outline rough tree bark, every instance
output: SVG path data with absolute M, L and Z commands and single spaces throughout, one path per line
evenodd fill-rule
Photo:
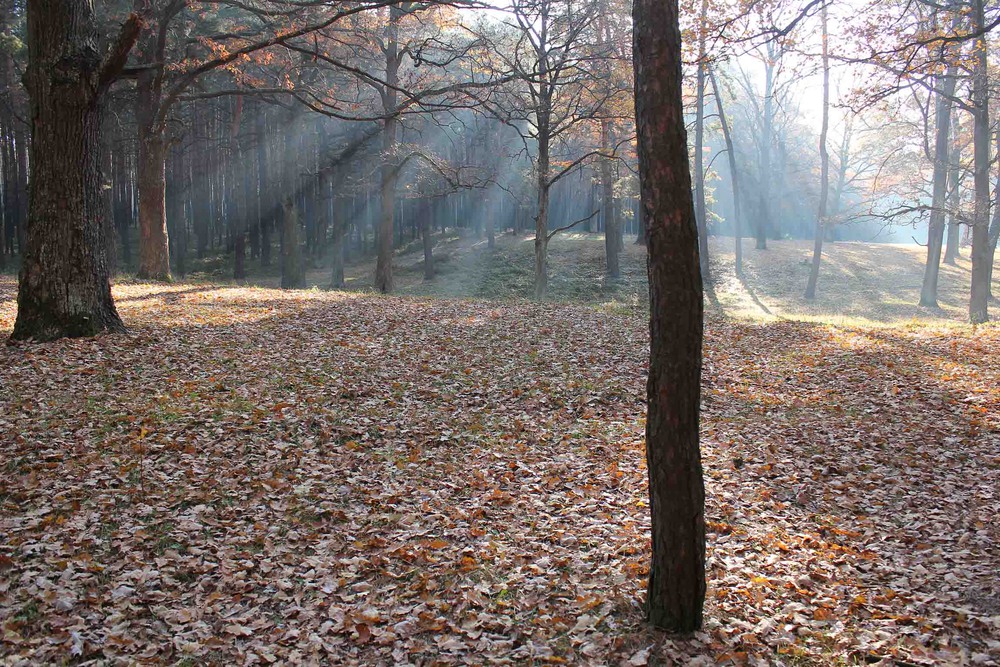
M 703 295 L 699 264 L 698 231 L 694 214 L 682 102 L 681 73 L 682 59 L 677 0 L 635 0 L 633 7 L 635 94 L 641 196 L 648 226 L 650 305 L 650 359 L 647 389 L 648 410 L 646 440 L 652 526 L 652 559 L 648 585 L 647 618 L 654 626 L 686 633 L 701 627 L 705 589 L 705 546 L 704 489 L 699 444 L 700 385 L 703 329 Z
M 129 17 L 111 50 L 102 58 L 97 49 L 97 30 L 94 4 L 86 0 L 32 0 L 27 6 L 28 67 L 24 78 L 30 101 L 32 176 L 30 186 L 26 244 L 19 284 L 17 317 L 11 339 L 51 340 L 62 337 L 92 336 L 102 331 L 124 331 L 111 294 L 106 249 L 104 217 L 108 215 L 102 193 L 100 138 L 103 100 L 107 89 L 121 70 L 142 26 L 137 14 Z

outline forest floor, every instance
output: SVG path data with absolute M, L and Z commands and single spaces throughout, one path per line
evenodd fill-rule
M 1000 656 L 1000 327 L 961 325 L 961 296 L 945 284 L 944 314 L 875 308 L 865 298 L 839 322 L 791 321 L 792 310 L 819 320 L 794 300 L 797 267 L 787 268 L 789 286 L 754 290 L 771 315 L 733 318 L 712 309 L 707 319 L 703 435 L 707 496 L 709 587 L 704 630 L 689 638 L 670 637 L 643 626 L 641 604 L 649 555 L 643 432 L 647 324 L 637 286 L 639 261 L 631 261 L 613 300 L 585 292 L 574 302 L 495 301 L 195 284 L 118 284 L 114 293 L 131 335 L 0 348 L 0 664 L 575 664 L 998 664 Z M 15 283 L 0 279 L 0 336 L 13 326 Z M 566 241 L 554 249 L 553 286 L 557 296 L 574 282 L 561 279 Z M 598 289 L 601 275 L 583 262 L 575 274 Z M 442 292 L 474 289 L 442 272 Z M 401 290 L 430 289 L 400 269 Z M 767 257 L 802 253 L 777 244 Z
M 752 239 L 744 239 L 744 279 L 736 278 L 732 237 L 712 237 L 710 243 L 715 288 L 710 306 L 730 316 L 766 321 L 786 319 L 846 325 L 875 326 L 924 322 L 967 321 L 968 296 L 971 267 L 966 247 L 955 266 L 942 265 L 939 283 L 939 309 L 918 308 L 926 249 L 918 245 L 851 242 L 825 243 L 817 296 L 811 303 L 802 298 L 810 268 L 812 242 L 797 240 L 769 241 L 769 250 L 755 251 Z M 464 298 L 510 299 L 529 298 L 533 293 L 533 237 L 498 236 L 496 249 L 488 249 L 484 240 L 450 234 L 435 240 L 436 276 L 432 282 L 423 280 L 422 249 L 418 241 L 403 247 L 395 261 L 396 292 L 407 295 Z M 604 240 L 600 234 L 562 233 L 550 243 L 550 300 L 644 306 L 648 295 L 645 270 L 645 248 L 627 240 L 621 263 L 623 276 L 613 283 L 604 278 Z M 371 257 L 351 261 L 346 268 L 347 290 L 371 291 L 374 263 Z M 208 259 L 211 270 L 192 274 L 189 280 L 218 283 L 231 274 L 231 266 Z M 307 273 L 307 284 L 323 289 L 331 283 L 325 260 Z M 269 272 L 250 277 L 250 284 L 276 288 L 281 282 L 273 266 Z M 998 254 L 993 291 L 1000 296 L 1000 258 Z M 1000 319 L 1000 308 L 994 308 L 993 319 Z

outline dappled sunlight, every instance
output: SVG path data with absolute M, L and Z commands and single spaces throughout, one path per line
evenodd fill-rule
M 194 605 L 204 610 L 192 627 L 223 621 L 234 610 L 206 588 L 242 595 L 241 609 L 258 617 L 290 613 L 289 600 L 318 614 L 298 617 L 307 628 L 330 616 L 365 619 L 391 650 L 398 610 L 382 600 L 419 600 L 432 590 L 441 623 L 460 624 L 471 594 L 486 628 L 532 627 L 552 638 L 570 631 L 581 614 L 599 613 L 608 625 L 587 631 L 598 655 L 614 663 L 654 636 L 642 624 L 640 607 L 649 555 L 643 428 L 647 321 L 641 308 L 603 305 L 505 303 L 193 285 L 115 287 L 133 334 L 2 350 L 6 401 L 0 409 L 20 437 L 3 444 L 9 482 L 3 522 L 14 546 L 45 543 L 55 559 L 32 559 L 33 577 L 58 578 L 58 546 L 92 535 L 88 553 L 101 572 L 58 584 L 58 596 L 72 595 L 94 624 L 132 604 L 121 587 L 148 596 L 171 618 Z M 948 656 L 953 638 L 979 642 L 1000 599 L 994 575 L 999 563 L 995 489 L 999 483 L 996 364 L 1000 333 L 994 328 L 856 328 L 783 321 L 742 321 L 709 314 L 705 352 L 703 454 L 707 479 L 710 583 L 705 634 L 673 645 L 683 656 L 714 654 L 728 646 L 753 652 L 775 644 L 822 661 L 873 639 L 878 629 L 923 626 L 922 637 L 899 632 L 877 641 L 882 650 L 907 652 L 931 645 Z M 382 644 L 357 645 L 346 627 L 329 636 L 375 661 Z M 81 586 L 110 594 L 101 610 L 91 609 Z M 279 645 L 286 628 L 266 622 L 257 629 Z M 14 551 L 7 570 L 19 578 L 29 564 Z M 177 521 L 152 526 L 149 514 L 177 513 Z M 556 577 L 537 564 L 541 558 L 559 565 Z M 288 592 L 288 600 L 265 593 L 275 585 Z M 410 631 L 431 638 L 435 624 Z
M 769 241 L 767 251 L 755 250 L 751 239 L 744 239 L 744 269 L 746 277 L 742 283 L 734 275 L 733 239 L 713 237 L 710 244 L 714 270 L 720 281 L 717 294 L 725 312 L 734 316 L 769 319 L 774 317 L 847 326 L 894 326 L 910 321 L 935 322 L 966 321 L 968 317 L 969 259 L 959 258 L 957 268 L 942 264 L 939 288 L 940 313 L 917 308 L 923 272 L 925 249 L 916 245 L 843 242 L 825 244 L 816 300 L 808 303 L 802 296 L 808 278 L 811 244 L 805 241 Z M 1000 294 L 1000 270 L 995 273 L 994 292 Z

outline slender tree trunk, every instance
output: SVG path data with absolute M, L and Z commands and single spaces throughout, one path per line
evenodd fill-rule
M 772 151 L 773 117 L 773 98 L 774 76 L 776 52 L 772 41 L 767 44 L 769 60 L 765 67 L 765 80 L 764 117 L 762 121 L 761 160 L 761 202 L 760 217 L 755 228 L 756 249 L 767 249 L 767 233 L 771 225 L 770 214 L 770 196 Z
M 28 158 L 29 146 L 28 133 L 20 129 L 15 129 L 15 148 L 17 159 L 17 185 L 15 189 L 16 234 L 18 249 L 22 255 L 26 252 L 29 199 L 29 162 Z
M 495 248 L 495 227 L 497 214 L 496 205 L 497 201 L 502 201 L 499 193 L 494 192 L 491 197 L 488 195 L 486 199 L 486 224 L 487 246 L 490 249 Z
M 941 92 L 937 95 L 935 118 L 935 142 L 932 195 L 932 208 L 928 231 L 927 257 L 919 305 L 923 307 L 938 308 L 937 291 L 944 232 L 945 218 L 950 125 L 952 106 L 950 98 L 955 93 L 955 66 L 951 65 L 938 83 Z
M 305 287 L 305 273 L 301 255 L 299 232 L 299 223 L 295 197 L 291 195 L 286 195 L 282 203 L 282 274 L 281 285 L 282 289 L 300 289 Z
M 951 155 L 949 160 L 948 211 L 947 240 L 943 261 L 946 264 L 954 266 L 960 254 L 960 227 L 958 219 L 958 212 L 960 204 L 961 149 L 960 140 L 960 115 L 956 113 L 952 115 Z
M 258 181 L 258 220 L 260 240 L 260 257 L 262 266 L 271 266 L 271 226 L 272 222 L 269 215 L 265 215 L 265 210 L 271 211 L 270 203 L 273 197 L 268 179 L 269 175 L 266 112 L 266 110 L 258 115 L 256 125 L 258 141 L 257 145 Z M 267 201 L 268 205 L 266 209 L 263 203 Z
M 548 221 L 550 191 L 549 172 L 548 137 L 540 128 L 538 144 L 539 152 L 537 160 L 537 216 L 535 222 L 535 236 L 534 245 L 535 255 L 534 294 L 536 299 L 544 298 L 547 292 L 547 282 L 548 278 L 547 265 Z
M 815 299 L 820 266 L 822 258 L 822 250 L 829 192 L 829 154 L 827 144 L 829 125 L 829 103 L 830 91 L 829 76 L 830 72 L 828 48 L 827 7 L 825 3 L 821 10 L 822 36 L 823 99 L 821 130 L 819 141 L 819 147 L 821 159 L 821 176 L 819 209 L 815 225 L 814 246 L 810 272 L 804 296 L 807 300 Z
M 998 162 L 996 180 L 994 190 L 994 204 L 992 221 L 990 225 L 988 238 L 989 252 L 989 258 L 987 262 L 988 272 L 988 276 L 986 281 L 987 287 L 988 299 L 993 301 L 994 297 L 992 291 L 993 269 L 994 268 L 997 246 L 1000 239 L 1000 162 Z M 1000 156 L 1000 130 L 998 130 L 995 136 L 996 154 Z
M 182 276 L 186 274 L 185 252 L 186 224 L 184 201 L 184 169 L 182 151 L 174 151 L 174 155 L 170 161 L 170 178 L 167 204 L 169 208 L 167 218 L 169 225 L 170 237 L 173 242 L 173 250 L 171 254 L 178 274 Z
M 712 282 L 709 264 L 707 217 L 705 189 L 704 142 L 706 73 L 707 63 L 706 41 L 707 23 L 707 0 L 701 0 L 700 14 L 698 28 L 698 60 L 696 76 L 696 96 L 695 141 L 694 155 L 695 159 L 694 172 L 695 212 L 699 234 L 699 253 L 701 265 L 701 273 L 703 281 L 708 284 Z
M 734 222 L 735 271 L 737 276 L 743 276 L 742 253 L 742 223 L 741 200 L 738 179 L 738 170 L 735 149 L 714 69 L 709 66 L 707 72 L 711 84 L 725 143 L 730 171 L 734 210 Z
M 17 316 L 11 338 L 15 340 L 91 336 L 103 331 L 125 330 L 112 299 L 106 251 L 105 199 L 102 194 L 101 155 L 102 102 L 108 85 L 119 72 L 137 36 L 140 23 L 136 15 L 130 17 L 109 55 L 102 60 L 97 50 L 98 37 L 94 5 L 86 0 L 32 0 L 27 6 L 28 67 L 25 76 L 31 106 L 31 175 L 27 237 L 19 284 Z
M 640 200 L 637 210 L 637 234 L 635 244 L 645 246 L 648 242 L 648 233 L 647 222 L 644 209 Z
M 849 116 L 846 125 L 838 152 L 838 173 L 836 186 L 833 193 L 832 200 L 829 210 L 829 216 L 831 220 L 836 218 L 840 211 L 840 206 L 842 197 L 847 184 L 847 172 L 849 164 L 852 132 L 853 116 Z M 832 240 L 832 231 L 835 225 L 831 224 L 827 226 L 827 238 Z
M 114 277 L 117 272 L 117 231 L 113 214 L 114 202 L 112 152 L 109 142 L 102 139 L 100 147 L 101 155 L 101 189 L 104 200 L 102 207 L 103 217 L 103 222 L 105 226 L 104 235 L 106 246 L 106 260 L 109 277 Z M 103 135 L 105 128 L 101 129 Z M 104 120 L 105 113 L 101 119 Z
M 602 214 L 605 226 L 606 274 L 609 279 L 616 279 L 620 278 L 619 243 L 618 229 L 614 205 L 614 184 L 612 178 L 612 168 L 613 158 L 605 157 L 600 160 L 600 173 L 602 192 Z M 611 150 L 611 120 L 601 120 L 601 134 L 602 150 L 608 154 Z
M 234 115 L 230 130 L 228 155 L 230 162 L 229 181 L 230 200 L 232 204 L 230 211 L 231 226 L 234 236 L 234 279 L 238 281 L 245 280 L 247 276 L 246 267 L 246 251 L 250 203 L 246 196 L 246 189 L 244 185 L 247 157 L 240 143 L 239 130 L 242 121 L 243 97 L 237 95 L 234 99 Z
M 703 309 L 698 233 L 693 206 L 682 100 L 682 59 L 677 0 L 635 0 L 633 4 L 635 90 L 640 186 L 648 224 L 650 307 L 650 358 L 647 391 L 646 454 L 649 479 L 652 541 L 652 558 L 648 585 L 647 618 L 652 625 L 676 632 L 692 632 L 701 626 L 705 590 L 705 541 L 704 488 L 699 443 L 700 381 L 701 376 Z
M 332 223 L 332 245 L 331 252 L 332 258 L 331 285 L 334 289 L 343 288 L 345 284 L 344 257 L 345 253 L 344 238 L 347 226 L 347 222 L 344 212 L 345 202 L 343 198 L 338 197 L 333 200 L 332 208 L 334 216 Z
M 430 217 L 431 207 L 431 200 L 427 199 L 422 203 L 419 213 L 419 222 L 422 241 L 423 257 L 424 280 L 433 280 L 435 273 L 433 254 L 433 240 L 432 235 L 433 231 Z
M 990 154 L 989 83 L 988 79 L 987 34 L 974 41 L 974 56 L 972 92 L 972 99 L 974 126 L 974 178 L 975 200 L 971 253 L 972 267 L 969 312 L 970 322 L 975 324 L 987 322 L 989 318 L 988 309 L 991 257 L 989 238 L 990 185 L 989 180 Z M 974 33 L 985 28 L 984 0 L 972 0 L 971 28 Z
M 281 256 L 281 288 L 286 289 L 297 289 L 305 287 L 305 268 L 302 258 L 298 204 L 299 179 L 297 158 L 302 136 L 294 136 L 295 129 L 285 132 L 284 189 L 285 194 L 282 201 Z

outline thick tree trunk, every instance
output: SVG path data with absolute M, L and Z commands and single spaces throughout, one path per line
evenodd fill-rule
M 829 101 L 830 93 L 829 76 L 830 72 L 828 50 L 827 9 L 825 3 L 821 10 L 822 34 L 823 100 L 821 129 L 819 141 L 819 147 L 821 159 L 821 175 L 819 208 L 815 226 L 813 254 L 809 276 L 804 296 L 808 301 L 815 298 L 820 266 L 822 258 L 822 248 L 824 237 L 824 227 L 827 215 L 827 207 L 829 192 L 829 154 L 827 144 L 827 139 L 829 127 Z
M 652 625 L 676 632 L 691 632 L 701 627 L 705 590 L 705 542 L 704 489 L 699 446 L 700 386 L 703 326 L 703 306 L 697 224 L 694 215 L 682 101 L 681 71 L 682 59 L 677 0 L 635 0 L 633 4 L 635 90 L 640 186 L 648 225 L 651 345 L 647 393 L 646 447 L 652 526 L 652 556 L 648 586 L 647 617 Z
M 987 35 L 975 41 L 972 92 L 972 101 L 974 125 L 974 180 L 975 200 L 971 255 L 972 264 L 969 312 L 970 322 L 976 324 L 989 321 L 988 302 L 990 290 L 992 255 L 990 251 L 989 232 L 990 185 L 989 181 L 990 153 L 989 84 L 988 80 Z M 971 28 L 975 33 L 985 28 L 984 0 L 972 0 Z
M 398 176 L 398 169 L 396 152 L 398 120 L 392 114 L 396 112 L 397 100 L 398 73 L 401 60 L 398 45 L 398 23 L 402 15 L 402 9 L 394 5 L 389 8 L 389 20 L 386 30 L 386 84 L 382 96 L 383 111 L 387 115 L 383 129 L 383 150 L 381 170 L 381 201 L 375 281 L 375 288 L 382 293 L 392 292 L 393 287 L 393 276 L 392 269 L 396 188 Z
M 941 92 L 937 96 L 935 116 L 936 129 L 933 174 L 932 197 L 932 208 L 928 231 L 927 257 L 919 305 L 923 307 L 938 308 L 937 291 L 944 232 L 949 146 L 950 122 L 952 107 L 951 98 L 955 91 L 955 66 L 951 65 L 938 83 Z
M 137 182 L 139 193 L 139 219 L 140 239 L 138 276 L 143 279 L 162 281 L 170 280 L 169 242 L 166 222 L 165 199 L 165 170 L 166 144 L 163 129 L 156 119 L 159 108 L 160 86 L 157 72 L 150 70 L 137 76 L 136 103 L 136 117 L 138 129 L 138 149 Z
M 138 33 L 138 17 L 131 16 L 112 52 L 103 62 L 97 51 L 97 30 L 93 4 L 84 0 L 34 0 L 27 5 L 28 68 L 25 77 L 30 100 L 32 141 L 27 242 L 20 276 L 17 317 L 11 338 L 44 340 L 94 335 L 102 331 L 124 331 L 112 298 L 106 253 L 105 199 L 102 195 L 100 135 L 103 97 L 108 83 L 119 71 Z

